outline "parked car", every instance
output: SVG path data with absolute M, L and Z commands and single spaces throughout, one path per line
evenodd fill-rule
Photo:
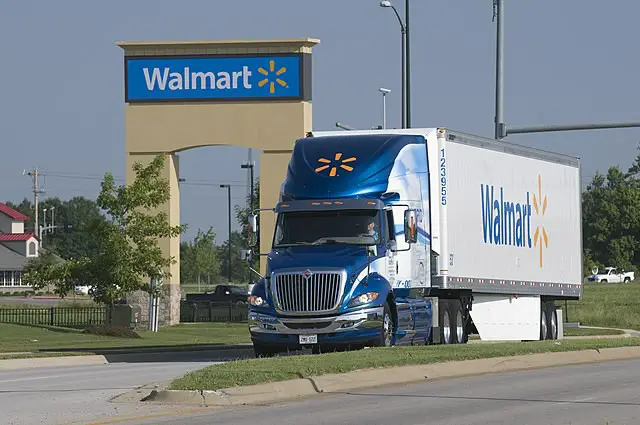
M 602 273 L 598 273 L 599 271 L 597 267 L 592 270 L 592 275 L 588 277 L 588 281 L 600 283 L 627 283 L 635 279 L 635 272 L 625 272 L 624 269 L 619 270 L 615 267 L 606 267 Z
M 242 307 L 247 304 L 248 294 L 246 289 L 236 285 L 230 285 L 217 285 L 213 291 L 209 291 L 202 293 L 191 293 L 186 295 L 185 299 L 189 302 L 201 302 L 205 301 L 214 302 L 232 302 L 237 307 Z

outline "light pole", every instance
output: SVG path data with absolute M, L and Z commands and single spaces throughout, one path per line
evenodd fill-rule
M 228 278 L 230 284 L 232 279 L 231 276 L 232 270 L 231 257 L 232 259 L 231 252 L 231 185 L 227 184 L 221 184 L 219 188 L 226 188 L 228 193 L 228 231 L 229 235 L 228 240 Z
M 246 169 L 248 168 L 250 171 L 250 205 L 249 214 L 252 214 L 253 210 L 254 200 L 254 172 L 255 162 L 251 161 L 252 162 L 246 162 L 241 165 L 241 168 Z
M 402 37 L 402 60 L 401 58 L 402 66 L 402 128 L 411 128 L 410 98 L 410 66 L 409 37 L 409 0 L 405 0 L 405 20 L 404 23 L 395 6 L 388 0 L 382 0 L 379 6 L 386 8 L 392 8 L 400 24 Z
M 383 113 L 383 129 L 387 129 L 386 120 L 386 95 L 390 93 L 392 91 L 391 90 L 384 88 L 379 88 L 378 90 L 382 93 Z

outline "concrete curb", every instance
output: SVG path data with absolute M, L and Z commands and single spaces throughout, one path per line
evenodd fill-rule
M 527 370 L 557 366 L 582 364 L 625 359 L 640 358 L 640 347 L 636 346 L 561 352 L 551 352 L 517 356 L 510 356 L 422 365 L 397 367 L 349 372 L 342 374 L 333 374 L 305 379 L 300 379 L 241 387 L 221 389 L 216 391 L 190 391 L 155 389 L 139 401 L 179 404 L 214 406 L 262 404 L 289 401 L 322 393 L 336 393 L 385 386 L 415 383 L 427 380 L 471 376 L 499 372 Z
M 94 365 L 107 364 L 108 362 L 104 356 L 100 355 L 78 355 L 74 356 L 41 357 L 37 357 L 12 359 L 0 359 L 0 370 L 7 370 L 26 369 L 44 367 L 75 366 L 84 365 Z

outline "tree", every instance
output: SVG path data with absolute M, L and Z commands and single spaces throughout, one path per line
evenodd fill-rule
M 43 218 L 45 209 L 47 209 L 46 218 L 46 224 L 50 226 L 52 222 L 50 210 L 55 206 L 55 223 L 58 227 L 51 232 L 43 234 L 43 244 L 50 251 L 65 259 L 72 258 L 78 258 L 82 256 L 96 256 L 99 248 L 93 238 L 88 237 L 87 228 L 96 220 L 101 221 L 105 219 L 95 201 L 87 198 L 78 196 L 66 201 L 62 201 L 56 197 L 44 199 L 39 205 L 40 225 L 44 226 Z M 25 231 L 33 231 L 34 221 L 34 208 L 32 203 L 25 198 L 20 204 L 6 203 L 11 207 L 30 217 L 25 223 Z
M 259 252 L 260 242 L 260 237 L 258 231 L 256 246 L 249 246 L 249 241 L 248 237 L 249 233 L 248 228 L 248 220 L 251 213 L 248 206 L 246 207 L 235 206 L 236 214 L 236 218 L 238 223 L 242 229 L 237 242 L 239 245 L 239 249 L 252 249 L 255 253 Z M 256 211 L 259 207 L 260 183 L 258 177 L 254 185 L 254 208 Z M 260 267 L 260 257 L 255 254 L 253 268 L 258 271 Z M 242 265 L 243 270 L 248 270 L 246 264 Z M 247 196 L 247 205 L 250 201 L 250 196 Z M 220 258 L 226 258 L 225 256 Z M 232 249 L 233 251 L 233 244 Z
M 212 227 L 206 232 L 202 232 L 199 228 L 193 242 L 185 242 L 181 243 L 181 275 L 184 281 L 196 282 L 200 285 L 202 277 L 207 276 L 208 282 L 212 276 L 215 283 L 218 279 L 220 270 L 220 265 L 217 256 L 217 249 L 215 245 L 215 233 Z
M 606 176 L 596 173 L 583 195 L 583 238 L 585 271 L 590 272 L 592 267 L 600 267 L 610 265 L 629 270 L 636 270 L 640 262 L 640 154 L 626 173 L 622 172 L 618 167 L 610 167 Z
M 93 220 L 87 228 L 87 237 L 95 239 L 98 249 L 98 255 L 67 259 L 62 265 L 35 263 L 25 274 L 25 279 L 38 288 L 45 286 L 47 281 L 54 282 L 61 296 L 78 283 L 91 287 L 90 294 L 95 301 L 110 304 L 128 293 L 140 290 L 150 292 L 154 290 L 149 283 L 150 279 L 162 280 L 171 277 L 168 267 L 176 261 L 174 257 L 164 257 L 158 243 L 159 238 L 177 237 L 186 227 L 179 225 L 171 226 L 165 212 L 152 212 L 170 200 L 169 182 L 159 177 L 164 164 L 164 155 L 158 155 L 146 167 L 136 161 L 133 167 L 135 179 L 131 185 L 116 187 L 111 173 L 106 173 L 102 185 L 102 190 L 97 199 L 97 206 L 107 213 L 104 221 Z
M 241 250 L 247 248 L 243 243 L 243 237 L 239 232 L 235 231 L 231 235 L 231 276 L 232 282 L 247 282 L 248 276 L 248 270 L 246 262 L 241 259 Z M 228 254 L 229 240 L 225 240 L 222 244 L 218 246 L 218 257 L 220 260 L 220 278 L 225 282 L 228 280 L 229 264 Z

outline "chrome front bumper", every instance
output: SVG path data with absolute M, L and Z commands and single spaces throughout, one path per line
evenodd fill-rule
M 249 330 L 253 333 L 274 334 L 289 334 L 294 335 L 314 333 L 312 334 L 323 334 L 360 330 L 381 328 L 383 321 L 383 307 L 373 307 L 337 316 L 333 316 L 316 318 L 281 318 L 252 311 L 248 315 Z

